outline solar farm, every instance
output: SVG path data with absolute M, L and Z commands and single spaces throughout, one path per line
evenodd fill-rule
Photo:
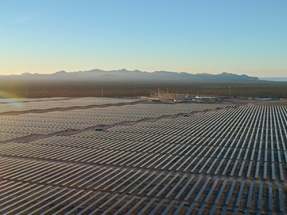
M 0 100 L 0 214 L 164 214 L 287 214 L 287 207 L 287 110 L 287 106 L 235 105 L 231 103 L 157 103 L 149 102 L 138 99 L 116 98 L 59 98 L 42 99 Z M 96 131 L 96 127 L 103 129 Z

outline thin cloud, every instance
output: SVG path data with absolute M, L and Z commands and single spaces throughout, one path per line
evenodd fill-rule
M 22 24 L 22 23 L 26 23 L 36 18 L 36 15 L 26 15 L 28 16 L 23 16 L 15 19 L 11 22 L 13 23 Z

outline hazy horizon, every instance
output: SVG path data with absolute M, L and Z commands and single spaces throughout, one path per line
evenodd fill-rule
M 229 73 L 239 75 L 246 75 L 252 77 L 256 77 L 260 79 L 261 80 L 272 80 L 285 81 L 283 82 L 287 81 L 287 75 L 279 77 L 273 76 L 254 76 L 250 75 L 247 73 L 234 73 L 226 71 L 224 71 L 217 73 L 210 73 L 206 72 L 200 73 L 192 73 L 184 71 L 166 71 L 164 72 L 169 72 L 182 73 L 182 72 L 195 75 L 198 74 L 207 74 L 218 75 L 224 73 Z M 61 70 L 48 73 L 34 72 L 36 73 L 28 72 L 16 74 L 0 74 L 1 75 L 13 75 L 17 76 L 18 75 L 22 75 L 27 73 L 32 74 L 38 74 L 49 75 L 54 74 L 58 72 L 64 71 L 68 73 L 79 72 L 84 72 L 94 70 L 99 70 L 107 72 L 113 71 L 126 70 L 131 72 L 136 71 L 138 71 L 150 73 L 161 71 L 163 71 L 164 70 L 150 71 L 145 71 L 137 69 L 131 70 L 126 69 L 124 68 L 111 70 L 107 70 L 95 68 L 96 69 L 86 70 L 71 71 Z M 279 80 L 282 79 L 284 80 Z
M 266 0 L 232 2 L 224 0 L 216 1 L 184 1 L 178 2 L 170 1 L 136 1 L 126 0 L 118 2 L 109 0 L 105 1 L 57 1 L 53 0 L 42 2 L 31 0 L 20 3 L 15 0 L 3 2 L 0 9 L 0 22 L 2 31 L 0 43 L 1 51 L 0 75 L 31 73 L 47 74 L 62 70 L 69 71 L 89 70 L 95 68 L 101 68 L 105 70 L 115 70 L 122 68 L 151 72 L 160 70 L 177 72 L 218 74 L 224 72 L 260 77 L 286 77 L 287 71 L 287 40 L 286 15 L 287 5 L 286 1 L 271 2 Z

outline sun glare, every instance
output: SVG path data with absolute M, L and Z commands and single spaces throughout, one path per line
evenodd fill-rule
M 0 103 L 4 103 L 16 108 L 21 108 L 23 106 L 22 102 L 18 99 L 16 98 L 19 97 L 13 94 L 2 91 L 0 91 Z

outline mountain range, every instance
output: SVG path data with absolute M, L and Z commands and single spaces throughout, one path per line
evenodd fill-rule
M 216 75 L 205 73 L 192 74 L 184 72 L 174 72 L 164 71 L 146 72 L 137 70 L 131 71 L 124 69 L 118 70 L 106 71 L 98 69 L 94 69 L 87 71 L 79 71 L 73 72 L 59 71 L 52 74 L 38 74 L 24 73 L 20 75 L 12 75 L 0 76 L 0 79 L 15 80 L 69 80 L 76 80 L 87 81 L 85 80 L 94 81 L 259 81 L 259 78 L 249 76 L 244 74 L 240 75 L 229 73 L 224 72 Z

